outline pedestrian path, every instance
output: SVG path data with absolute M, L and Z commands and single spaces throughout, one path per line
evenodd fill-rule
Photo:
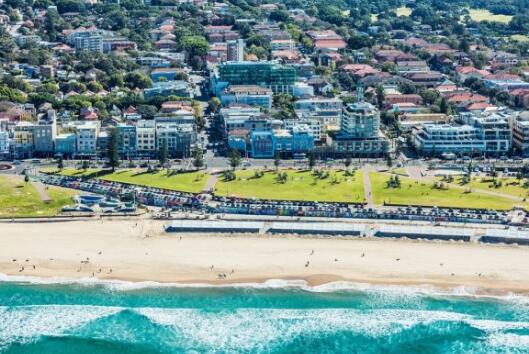
M 32 186 L 33 185 L 40 197 L 43 202 L 46 203 L 50 202 L 52 200 L 47 193 L 45 185 L 39 181 L 31 181 Z
M 363 178 L 364 192 L 364 197 L 366 202 L 368 206 L 372 206 L 373 204 L 372 193 L 372 189 L 370 180 L 369 175 L 370 172 L 374 171 L 372 167 L 373 166 L 367 165 L 362 169 Z
M 204 189 L 204 191 L 208 192 L 213 191 L 215 185 L 217 181 L 217 175 L 211 174 L 208 180 Z

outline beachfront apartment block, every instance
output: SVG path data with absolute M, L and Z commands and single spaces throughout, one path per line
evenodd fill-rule
M 342 111 L 342 116 L 340 128 L 340 133 L 347 137 L 356 138 L 367 138 L 376 137 L 380 130 L 380 114 L 377 108 L 372 105 L 372 104 L 364 102 L 359 102 L 357 103 L 349 104 L 344 107 Z
M 482 139 L 485 145 L 483 153 L 487 156 L 500 156 L 509 152 L 512 147 L 512 130 L 509 121 L 511 113 L 506 111 L 496 111 L 494 112 L 471 113 L 465 112 L 460 114 L 458 120 L 465 124 L 475 127 L 481 130 Z
M 197 133 L 194 124 L 181 124 L 169 121 L 156 121 L 156 142 L 159 149 L 165 145 L 167 148 L 168 155 L 172 157 L 190 157 L 193 148 L 197 141 Z
M 382 156 L 387 153 L 389 144 L 387 139 L 380 130 L 380 113 L 376 107 L 369 103 L 365 102 L 358 102 L 343 106 L 339 132 L 332 137 L 332 146 L 335 153 L 341 156 Z
M 65 134 L 60 134 L 56 136 L 55 141 L 55 153 L 63 157 L 71 157 L 75 155 L 76 149 L 76 134 L 72 133 L 67 133 Z
M 142 156 L 150 157 L 155 155 L 157 150 L 156 143 L 156 126 L 154 120 L 141 120 L 137 122 L 136 129 L 137 155 Z
M 57 130 L 55 118 L 50 121 L 42 120 L 38 122 L 20 122 L 14 126 L 14 148 L 15 156 L 20 158 L 36 156 L 52 156 L 55 150 L 54 145 Z
M 75 135 L 76 133 L 76 155 L 79 156 L 86 156 L 84 157 L 96 156 L 97 152 L 98 141 L 98 137 L 100 130 L 100 123 L 97 121 L 92 121 L 88 122 L 83 122 L 76 126 Z
M 525 144 L 524 140 L 528 137 L 529 130 L 523 118 L 518 120 L 514 112 L 504 112 L 482 113 L 464 113 L 458 116 L 453 123 L 445 124 L 425 124 L 412 132 L 412 143 L 418 151 L 426 155 L 440 155 L 444 153 L 453 153 L 457 155 L 501 156 L 507 154 L 511 149 L 514 143 L 519 150 L 523 151 Z
M 128 125 L 123 123 L 117 124 L 118 134 L 118 153 L 126 159 L 132 158 L 136 156 L 137 146 L 137 137 L 136 126 L 132 125 Z
M 14 131 L 14 140 L 13 138 L 15 157 L 18 158 L 28 158 L 32 157 L 34 153 L 33 134 L 33 125 L 28 122 L 21 122 L 15 126 Z
M 33 125 L 33 131 L 34 149 L 36 154 L 40 156 L 52 156 L 54 152 L 54 142 L 56 138 L 57 132 L 57 128 L 56 119 L 53 113 L 51 120 L 42 120 Z
M 466 125 L 442 124 L 424 124 L 420 129 L 412 132 L 412 143 L 420 155 L 435 156 L 439 156 L 445 153 L 452 153 L 458 155 L 466 155 L 481 154 L 485 149 L 485 143 L 479 128 Z
M 291 129 L 281 129 L 262 131 L 250 131 L 248 144 L 245 148 L 250 156 L 254 158 L 272 158 L 277 154 L 286 157 L 291 157 L 297 154 L 305 154 L 314 150 L 314 138 L 311 133 L 310 129 L 303 125 L 295 126 Z

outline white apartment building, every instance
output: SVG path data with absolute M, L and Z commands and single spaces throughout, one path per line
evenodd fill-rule
M 139 120 L 136 127 L 137 143 L 137 150 L 139 155 L 145 154 L 147 155 L 151 154 L 156 151 L 156 128 L 154 120 Z
M 443 153 L 452 153 L 460 155 L 482 153 L 485 149 L 485 142 L 482 138 L 482 133 L 481 129 L 467 125 L 437 124 L 424 124 L 421 129 L 417 130 L 412 133 L 412 140 L 413 144 L 418 151 L 427 155 L 439 155 Z
M 100 125 L 96 122 L 85 122 L 82 124 L 76 126 L 76 149 L 77 155 L 84 156 L 95 156 L 97 152 L 97 139 L 100 129 Z

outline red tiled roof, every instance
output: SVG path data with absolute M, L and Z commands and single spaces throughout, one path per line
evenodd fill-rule
M 346 43 L 343 39 L 324 39 L 320 40 L 316 40 L 315 43 L 315 47 L 320 49 L 323 48 L 335 48 L 340 49 L 345 48 L 347 44 Z
M 464 107 L 468 110 L 481 110 L 489 108 L 493 108 L 497 106 L 494 105 L 486 102 L 474 102 L 476 103 L 471 103 Z

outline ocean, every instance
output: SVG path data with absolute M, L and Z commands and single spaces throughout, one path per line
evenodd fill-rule
M 247 284 L 233 287 L 181 286 L 165 286 L 149 283 L 103 282 L 76 283 L 11 279 L 0 283 L 0 353 L 36 353 L 40 354 L 87 353 L 384 353 L 529 353 L 529 299 L 517 296 L 491 298 L 475 296 L 467 288 L 448 293 L 429 288 L 388 287 L 341 283 L 310 287 L 302 282 L 270 281 L 264 284 Z

